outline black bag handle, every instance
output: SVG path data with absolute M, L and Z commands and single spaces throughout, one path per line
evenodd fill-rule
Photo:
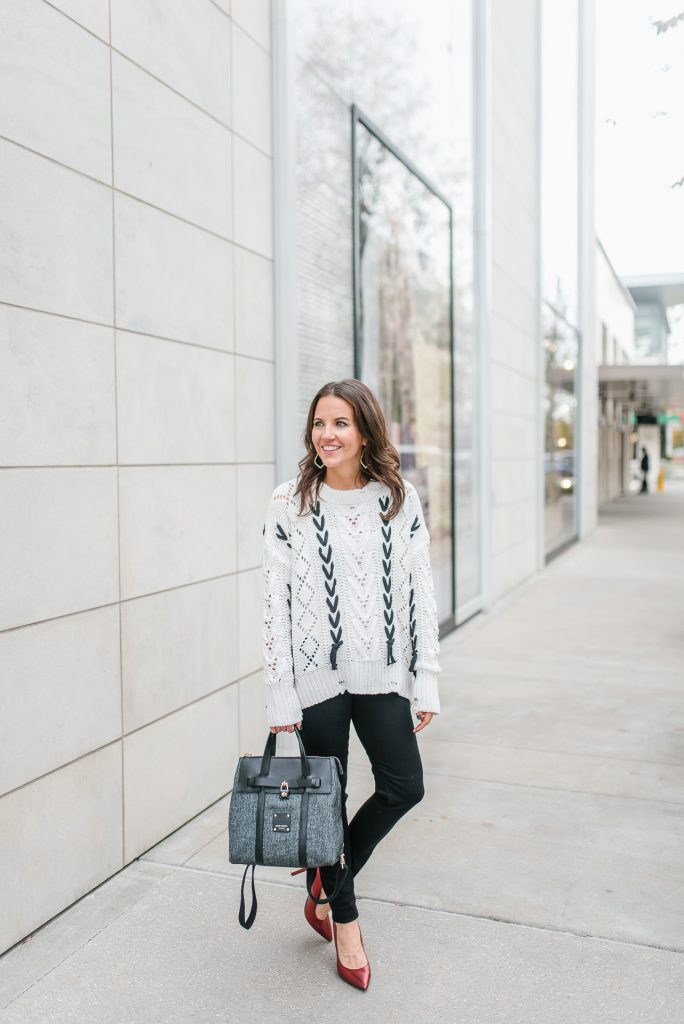
M 262 776 L 268 776 L 270 772 L 271 757 L 275 755 L 277 734 L 269 732 L 263 755 L 259 774 Z M 294 731 L 298 740 L 300 751 L 301 774 L 303 778 L 307 778 L 310 774 L 310 768 L 300 731 L 295 724 Z
M 342 867 L 338 864 L 338 873 L 333 892 L 324 899 L 317 898 L 312 895 L 311 890 L 312 885 L 315 878 L 316 868 L 306 868 L 306 874 L 307 892 L 310 899 L 316 904 L 321 905 L 327 903 L 338 895 L 341 890 L 348 868 L 347 863 Z

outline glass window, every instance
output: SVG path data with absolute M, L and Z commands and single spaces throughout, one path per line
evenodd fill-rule
M 358 117 L 354 120 L 356 166 L 355 187 L 356 291 L 356 375 L 377 393 L 387 418 L 391 440 L 401 455 L 402 473 L 417 487 L 431 538 L 431 558 L 440 622 L 452 618 L 454 611 L 454 563 L 452 379 L 453 367 L 451 258 L 451 211 L 449 205 L 389 144 Z
M 662 319 L 662 310 L 657 304 L 640 302 L 637 307 L 635 321 L 636 343 L 636 353 L 637 359 L 655 360 L 659 356 L 664 354 Z
M 550 552 L 576 535 L 575 482 L 575 441 L 576 403 L 575 378 L 578 350 L 578 332 L 565 322 L 547 303 L 543 311 L 545 366 L 545 394 L 544 403 L 545 425 L 545 531 L 546 552 Z
M 547 556 L 577 536 L 575 472 L 576 382 L 580 340 L 578 329 L 578 70 L 578 0 L 542 0 L 542 290 L 542 318 L 545 365 L 545 539 Z M 601 362 L 608 363 L 613 355 L 606 325 L 602 325 Z
M 450 204 L 452 221 L 455 424 L 453 498 L 456 543 L 454 551 L 458 613 L 462 622 L 481 607 L 481 473 L 479 331 L 475 313 L 474 160 L 474 5 L 472 0 L 406 0 L 327 3 L 292 0 L 286 76 L 282 66 L 282 82 L 293 94 L 283 122 L 294 114 L 294 176 L 290 206 L 274 209 L 283 246 L 288 245 L 296 278 L 294 299 L 286 302 L 280 329 L 296 364 L 296 393 L 300 420 L 303 425 L 311 396 L 326 381 L 357 374 L 372 386 L 374 381 L 356 363 L 353 308 L 352 177 L 350 170 L 352 107 L 355 103 L 390 142 L 398 146 Z M 423 500 L 428 501 L 436 561 L 439 532 L 450 529 L 441 523 L 450 500 L 440 494 L 435 466 L 421 473 L 430 483 L 420 483 L 418 467 L 414 467 Z M 431 412 L 423 393 L 433 369 L 417 362 L 413 369 L 397 371 L 402 385 L 413 376 L 421 392 L 416 395 L 418 447 L 431 443 L 427 426 Z M 276 155 L 275 173 L 286 186 L 292 174 L 289 152 Z M 444 563 L 439 573 L 440 605 L 448 606 L 449 571 Z M 292 418 L 280 427 L 294 435 L 300 428 Z M 411 411 L 412 401 L 400 395 L 403 410 Z M 445 432 L 451 421 L 444 413 Z M 371 375 L 373 359 L 366 360 Z

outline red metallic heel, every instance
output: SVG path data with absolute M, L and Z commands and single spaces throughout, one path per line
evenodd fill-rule
M 365 965 L 359 968 L 351 968 L 347 967 L 341 963 L 337 943 L 337 932 L 336 923 L 333 921 L 333 931 L 334 935 L 337 959 L 337 971 L 340 977 L 351 985 L 363 990 L 367 990 L 371 976 L 371 970 L 369 961 Z M 362 947 L 365 954 L 366 952 L 362 937 L 360 926 L 359 931 Z
M 331 942 L 333 937 L 330 922 L 330 917 L 329 912 L 325 919 L 320 919 L 315 912 L 315 905 L 309 897 L 307 892 L 307 898 L 304 907 L 304 913 L 307 921 L 315 931 L 319 933 L 326 941 Z M 319 898 L 322 886 L 322 882 L 319 869 L 317 867 L 315 877 L 311 887 L 312 893 L 315 898 Z M 307 870 L 305 866 L 290 872 L 293 876 Z

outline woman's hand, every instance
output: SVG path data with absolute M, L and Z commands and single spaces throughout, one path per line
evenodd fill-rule
M 302 719 L 298 722 L 294 724 L 277 726 L 270 726 L 270 732 L 275 733 L 286 731 L 290 732 L 290 733 L 294 732 L 295 724 L 296 724 L 297 728 L 301 729 L 302 725 Z
M 420 722 L 413 730 L 414 734 L 420 731 L 430 723 L 435 713 L 427 711 L 417 711 L 416 715 Z

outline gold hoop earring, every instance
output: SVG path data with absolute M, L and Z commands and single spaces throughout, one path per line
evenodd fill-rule
M 368 469 L 368 466 L 364 463 L 363 458 L 363 452 L 362 452 L 360 460 L 360 464 L 363 469 Z M 365 444 L 363 447 L 365 448 Z
M 317 461 L 318 457 L 318 453 L 316 453 L 316 455 L 313 461 L 317 468 L 322 469 L 324 468 L 324 465 L 321 461 L 320 466 Z

